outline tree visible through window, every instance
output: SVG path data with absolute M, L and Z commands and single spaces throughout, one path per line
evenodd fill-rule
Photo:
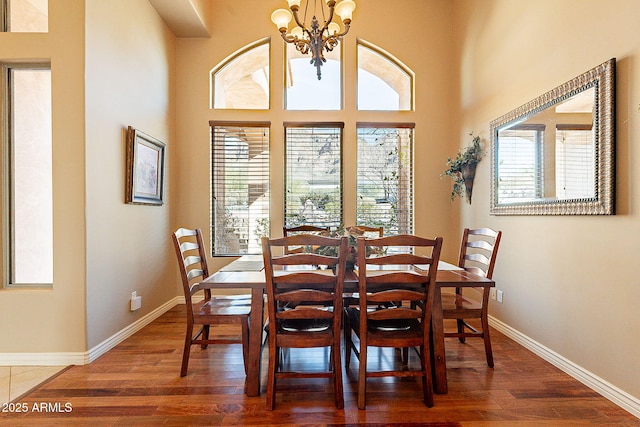
M 290 227 L 304 224 L 336 228 L 343 222 L 342 211 L 342 123 L 318 123 L 311 125 L 285 123 L 285 226 Z
M 212 130 L 212 220 L 211 218 L 213 255 L 260 253 L 260 237 L 269 235 L 269 123 L 239 123 L 211 122 Z
M 372 124 L 358 125 L 357 160 L 356 219 L 357 225 L 376 226 L 384 226 L 385 234 L 413 234 L 413 172 L 412 168 L 413 134 L 413 125 L 381 127 L 372 127 Z

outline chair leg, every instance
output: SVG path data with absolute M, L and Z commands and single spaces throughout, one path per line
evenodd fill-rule
M 335 404 L 337 409 L 344 409 L 344 395 L 343 391 L 342 368 L 341 360 L 340 343 L 340 336 L 339 331 L 335 341 L 331 349 L 331 358 L 333 370 L 334 378 L 334 384 Z
M 353 343 L 352 344 L 351 327 L 346 315 L 345 314 L 343 323 L 344 335 L 345 357 L 345 366 L 348 370 L 350 364 L 352 347 Z
M 360 340 L 359 363 L 358 388 L 358 409 L 366 409 L 366 378 L 367 356 L 367 347 L 365 342 L 363 345 L 363 340 L 362 335 Z
M 423 385 L 423 396 L 424 402 L 427 407 L 434 407 L 434 398 L 433 383 L 430 352 L 426 350 L 424 346 L 420 348 L 420 355 L 422 368 L 424 375 L 422 379 Z
M 280 354 L 279 348 L 275 346 L 275 339 L 269 341 L 269 361 L 268 365 L 267 386 L 266 406 L 267 410 L 273 410 L 275 407 L 275 400 L 276 378 L 277 365 L 279 362 Z
M 246 376 L 248 370 L 248 365 L 249 357 L 248 353 L 249 347 L 249 323 L 248 319 L 243 320 L 241 329 L 242 339 L 242 350 L 245 373 Z
M 494 367 L 494 363 L 493 359 L 492 350 L 489 331 L 488 317 L 484 316 L 481 318 L 482 324 L 482 328 L 484 344 L 487 362 L 488 366 L 492 368 Z
M 202 339 L 205 341 L 209 341 L 210 325 L 203 325 L 202 332 Z M 205 349 L 208 347 L 208 343 L 207 342 L 203 342 L 201 345 L 202 350 L 203 349 Z
M 464 319 L 457 319 L 457 330 L 459 334 L 463 334 L 464 332 Z M 462 343 L 466 342 L 465 341 L 465 337 L 463 336 L 459 336 L 459 341 Z
M 180 376 L 183 377 L 187 375 L 188 364 L 190 355 L 190 350 L 192 342 L 193 326 L 192 322 L 188 322 L 186 330 L 185 341 L 184 345 L 182 363 Z

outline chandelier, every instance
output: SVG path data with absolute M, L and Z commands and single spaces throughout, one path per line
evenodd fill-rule
M 313 0 L 313 8 L 311 21 L 307 25 L 307 14 L 312 0 L 305 0 L 304 18 L 300 20 L 299 13 L 301 0 L 287 0 L 291 12 L 285 9 L 277 9 L 271 14 L 271 19 L 280 32 L 284 42 L 295 44 L 296 50 L 303 54 L 311 53 L 311 63 L 316 67 L 318 80 L 321 80 L 321 67 L 326 60 L 322 50 L 331 51 L 338 45 L 339 41 L 349 31 L 353 12 L 356 6 L 355 2 L 351 0 L 343 0 L 338 3 L 334 0 L 321 0 L 318 11 L 318 0 Z M 340 25 L 333 21 L 334 13 L 341 17 L 344 27 L 344 31 L 340 32 Z M 287 34 L 288 26 L 293 16 L 297 25 Z M 321 25 L 315 13 L 321 13 L 322 23 Z M 325 7 L 321 4 L 324 1 L 329 10 L 325 12 Z

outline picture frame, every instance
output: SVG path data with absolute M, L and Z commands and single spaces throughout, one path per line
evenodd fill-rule
M 166 145 L 161 141 L 139 130 L 129 126 L 127 130 L 126 144 L 127 148 L 126 163 L 126 178 L 125 203 L 130 204 L 150 205 L 159 206 L 163 205 L 165 158 Z

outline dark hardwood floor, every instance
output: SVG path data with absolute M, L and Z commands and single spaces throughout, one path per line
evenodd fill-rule
M 14 402 L 28 410 L 24 413 L 0 413 L 0 425 L 7 426 L 93 426 L 283 425 L 333 426 L 337 425 L 458 426 L 542 426 L 589 425 L 624 426 L 640 425 L 640 420 L 496 331 L 492 329 L 495 369 L 487 368 L 481 340 L 468 340 L 465 345 L 452 338 L 447 340 L 449 394 L 435 396 L 435 407 L 427 408 L 422 402 L 420 380 L 373 379 L 368 382 L 367 410 L 357 410 L 357 360 L 353 357 L 351 367 L 345 371 L 345 410 L 335 409 L 330 385 L 327 380 L 299 379 L 280 382 L 275 411 L 266 411 L 264 396 L 249 398 L 243 394 L 244 375 L 240 345 L 211 346 L 204 351 L 194 346 L 187 377 L 179 377 L 184 327 L 184 307 L 179 305 L 89 365 L 71 367 Z M 309 356 L 308 350 L 303 358 L 301 352 L 290 352 L 290 363 L 300 363 L 309 369 L 329 355 L 320 349 Z M 370 360 L 381 364 L 396 363 L 395 350 L 391 349 L 382 353 L 371 352 Z M 237 334 L 233 327 L 216 327 L 223 334 Z

